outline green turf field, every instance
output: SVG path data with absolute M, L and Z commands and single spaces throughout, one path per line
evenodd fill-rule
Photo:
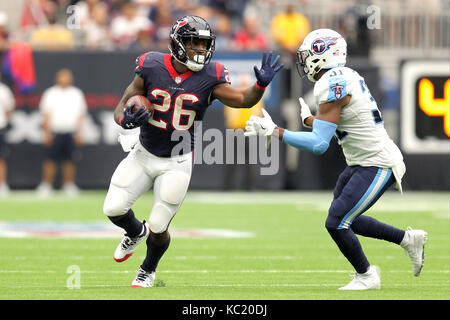
M 401 228 L 411 227 L 424 229 L 429 233 L 425 265 L 421 277 L 413 277 L 411 264 L 400 247 L 384 241 L 360 238 L 370 263 L 381 268 L 381 290 L 358 292 L 341 292 L 336 289 L 350 282 L 352 269 L 330 238 L 324 226 L 327 210 L 332 192 L 315 193 L 307 192 L 285 193 L 208 193 L 190 191 L 181 209 L 172 222 L 173 236 L 171 245 L 158 267 L 155 287 L 146 289 L 129 287 L 144 257 L 146 248 L 144 242 L 127 262 L 117 263 L 111 258 L 120 238 L 52 238 L 0 237 L 0 299 L 146 299 L 191 300 L 213 299 L 222 300 L 283 300 L 402 299 L 450 299 L 450 268 L 449 193 L 423 193 L 407 192 L 403 196 L 390 191 L 367 213 L 380 220 Z M 87 225 L 108 223 L 107 218 L 101 213 L 105 191 L 84 192 L 79 198 L 69 198 L 57 194 L 49 200 L 35 198 L 32 193 L 18 192 L 5 199 L 0 199 L 0 226 L 10 223 L 20 227 L 44 225 L 49 222 L 68 223 L 80 222 Z M 147 219 L 151 202 L 151 195 L 140 199 L 133 208 L 138 218 Z M 198 229 L 206 230 L 215 229 L 234 231 L 239 237 L 208 236 L 190 237 L 198 234 Z M 68 287 L 79 284 L 80 288 L 69 289 Z M 176 231 L 185 230 L 185 234 Z

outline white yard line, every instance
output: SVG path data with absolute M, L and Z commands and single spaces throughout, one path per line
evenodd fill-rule
M 231 259 L 236 260 L 303 260 L 307 258 L 303 256 L 236 256 Z M 24 256 L 17 256 L 13 257 L 5 256 L 0 256 L 0 261 L 4 260 L 9 261 L 14 260 L 18 261 L 31 260 L 47 261 L 52 260 L 61 260 L 61 258 L 56 256 L 34 256 L 30 257 Z M 229 258 L 224 256 L 167 256 L 164 260 L 188 260 L 186 261 L 195 260 L 229 260 Z M 67 261 L 94 260 L 111 260 L 113 256 L 73 256 L 71 257 L 65 257 L 65 260 Z M 448 260 L 450 259 L 449 255 L 443 255 L 437 256 L 433 255 L 432 258 L 434 260 Z M 387 256 L 383 253 L 380 253 L 376 256 L 381 256 L 386 259 L 397 259 L 397 256 Z M 144 259 L 145 256 L 134 255 L 134 259 Z M 316 259 L 329 259 L 329 257 L 319 257 Z
M 210 273 L 244 273 L 264 273 L 262 274 L 271 273 L 298 273 L 302 274 L 321 273 L 347 273 L 349 274 L 353 271 L 349 270 L 159 270 L 158 274 L 164 273 L 168 274 L 191 273 L 199 273 L 203 274 Z M 58 273 L 65 274 L 65 270 L 43 270 L 0 270 L 0 274 L 10 274 L 14 273 L 21 274 L 21 273 L 28 274 L 32 274 L 47 273 L 54 274 Z M 107 273 L 114 274 L 134 274 L 137 272 L 135 270 L 131 271 L 129 270 L 101 270 L 97 271 L 91 270 L 82 270 L 81 268 L 80 272 L 86 274 L 103 274 Z M 383 273 L 411 273 L 411 270 L 382 270 Z M 446 274 L 450 273 L 450 270 L 426 270 L 425 273 L 439 273 Z

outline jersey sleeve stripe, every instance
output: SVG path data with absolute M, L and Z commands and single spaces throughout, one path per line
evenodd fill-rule
M 143 64 L 147 55 L 150 53 L 149 52 L 142 54 L 139 58 L 139 68 L 142 68 L 143 66 Z
M 220 78 L 223 65 L 221 63 L 217 62 L 216 63 L 216 71 L 217 81 L 220 81 Z

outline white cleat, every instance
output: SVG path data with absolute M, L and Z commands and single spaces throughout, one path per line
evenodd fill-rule
M 405 233 L 405 235 L 400 245 L 405 250 L 406 254 L 410 259 L 412 263 L 413 267 L 413 275 L 417 277 L 420 276 L 421 271 L 423 267 L 425 258 L 424 249 L 425 244 L 427 240 L 427 232 L 420 230 L 414 230 L 408 227 Z
M 343 287 L 339 288 L 339 290 L 365 290 L 380 289 L 380 277 L 376 266 L 370 266 L 367 272 L 362 274 L 356 272 L 353 279 L 350 283 Z
M 9 186 L 5 183 L 1 183 L 3 184 L 0 184 L 0 197 L 6 197 L 10 195 L 10 190 Z
M 134 252 L 141 242 L 145 240 L 149 236 L 150 232 L 150 229 L 145 220 L 143 224 L 145 233 L 139 236 L 132 238 L 125 234 L 122 240 L 116 249 L 114 253 L 114 257 L 113 257 L 116 262 L 122 262 L 128 259 Z
M 40 183 L 36 189 L 36 194 L 37 192 L 38 197 L 45 198 L 46 198 L 50 197 L 53 193 L 53 188 L 50 184 L 43 182 L 41 183 Z
M 147 272 L 141 268 L 139 268 L 137 275 L 133 282 L 132 281 L 131 287 L 152 287 L 154 283 L 155 277 L 155 272 Z
M 71 197 L 75 197 L 79 195 L 80 193 L 80 191 L 78 187 L 73 183 L 65 183 L 63 186 L 63 190 L 65 193 L 67 195 Z

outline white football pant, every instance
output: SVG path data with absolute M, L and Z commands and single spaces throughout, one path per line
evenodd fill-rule
M 149 226 L 152 232 L 157 234 L 163 232 L 168 228 L 169 224 L 181 205 L 187 192 L 190 181 L 192 170 L 192 153 L 168 158 L 158 157 L 150 153 L 138 142 L 125 159 L 123 159 L 116 169 L 112 177 L 107 195 L 104 204 L 103 210 L 105 215 L 112 217 L 118 216 L 126 214 L 131 207 L 139 197 L 153 186 L 154 194 L 153 206 L 148 221 Z

